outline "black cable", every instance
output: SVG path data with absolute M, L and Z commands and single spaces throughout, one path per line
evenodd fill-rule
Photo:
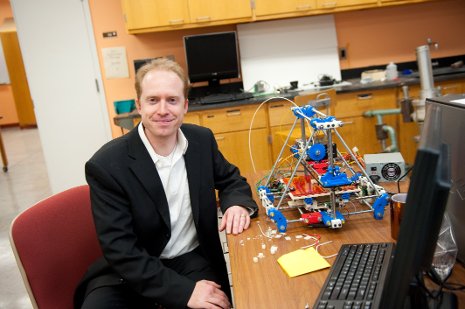
M 408 168 L 406 172 L 396 181 L 397 183 L 398 193 L 400 193 L 400 182 L 404 177 L 408 175 L 413 168 L 413 164 L 412 166 Z
M 447 277 L 443 280 L 441 279 L 434 268 L 435 267 L 431 267 L 431 269 L 426 273 L 429 278 L 437 285 L 447 290 L 454 291 L 465 290 L 465 285 L 461 284 L 462 283 L 451 282 L 449 283 L 447 282 L 450 277 L 452 273 L 452 271 L 449 273 Z

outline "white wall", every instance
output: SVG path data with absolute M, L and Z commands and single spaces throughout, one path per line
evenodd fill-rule
M 291 19 L 275 20 L 255 23 L 241 24 L 237 26 L 242 70 L 242 79 L 246 90 L 250 90 L 256 82 L 262 80 L 277 88 L 288 86 L 290 81 L 298 81 L 300 89 L 305 89 L 307 84 L 318 81 L 320 76 L 324 74 L 329 75 L 338 80 L 341 78 L 338 54 L 336 30 L 333 15 L 319 15 Z
M 84 164 L 98 148 L 111 138 L 108 115 L 103 92 L 97 92 L 96 81 L 102 86 L 87 0 L 10 0 L 16 25 L 19 40 L 37 120 L 39 132 L 48 172 L 51 188 L 54 193 L 85 183 Z

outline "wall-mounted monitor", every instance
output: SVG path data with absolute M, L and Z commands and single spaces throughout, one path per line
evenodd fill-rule
M 218 87 L 222 79 L 236 78 L 240 77 L 240 70 L 236 32 L 232 31 L 230 32 L 222 32 L 188 36 L 184 36 L 184 44 L 188 73 L 190 82 L 208 82 L 209 87 Z

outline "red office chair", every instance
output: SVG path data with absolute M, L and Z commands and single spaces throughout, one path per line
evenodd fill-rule
M 22 276 L 34 308 L 47 309 L 62 309 L 73 308 L 73 297 L 76 286 L 92 262 L 102 255 L 94 227 L 90 204 L 89 187 L 85 185 L 76 187 L 54 195 L 34 205 L 17 216 L 12 222 L 10 232 L 10 241 Z

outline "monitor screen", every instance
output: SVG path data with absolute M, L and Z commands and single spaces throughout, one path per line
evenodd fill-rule
M 197 82 L 208 81 L 209 86 L 218 86 L 221 79 L 234 78 L 239 77 L 239 65 L 236 32 L 224 32 L 187 36 L 184 37 L 184 45 L 189 78 L 190 82 Z
M 392 265 L 382 295 L 381 308 L 403 308 L 406 300 L 410 303 L 412 308 L 420 307 L 425 303 L 420 303 L 424 297 L 423 293 L 412 295 L 413 287 L 420 285 L 418 274 L 430 270 L 433 257 L 451 186 L 450 181 L 450 145 L 444 143 L 440 136 L 444 123 L 440 121 L 440 109 L 428 108 L 421 139 L 421 143 L 417 152 L 407 197 L 404 213 L 404 217 L 401 223 L 399 236 Z

